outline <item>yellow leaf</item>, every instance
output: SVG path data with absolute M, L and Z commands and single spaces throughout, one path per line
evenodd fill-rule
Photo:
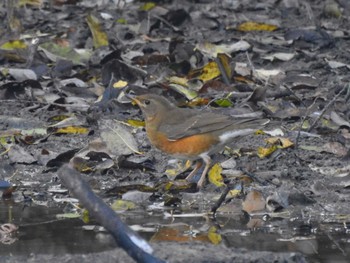
M 86 224 L 88 224 L 90 221 L 89 213 L 88 210 L 84 209 L 81 217 L 82 221 Z
M 282 149 L 290 147 L 294 146 L 294 143 L 287 138 L 280 138 L 281 143 L 281 145 L 282 143 L 281 148 L 284 148 Z
M 202 72 L 200 76 L 199 75 L 199 79 L 205 82 L 215 78 L 221 75 L 221 73 L 217 64 L 215 61 L 211 61 L 202 68 Z
M 221 75 L 221 72 L 219 67 L 216 61 L 211 61 L 204 66 L 204 67 L 197 69 L 193 70 L 190 72 L 188 77 L 192 78 L 196 77 L 202 81 L 205 82 L 213 79 Z M 225 71 L 227 76 L 230 78 L 232 74 L 232 72 L 230 64 L 230 59 L 229 55 L 223 53 L 219 53 L 214 56 L 221 62 L 221 63 Z
M 266 143 L 274 145 L 278 144 L 279 141 L 279 137 L 273 137 L 265 139 Z
M 174 90 L 184 95 L 187 99 L 191 100 L 197 97 L 198 96 L 197 92 L 189 89 L 188 88 L 181 85 L 172 83 L 173 84 L 169 84 L 169 88 L 170 87 Z
M 272 137 L 265 140 L 268 144 L 276 145 L 278 148 L 282 148 L 282 149 L 286 148 L 291 147 L 295 144 L 288 139 L 289 138 L 276 137 Z
M 31 5 L 29 6 L 40 7 L 42 4 L 42 0 L 19 0 L 18 5 L 19 7 L 24 6 Z
M 230 190 L 228 194 L 229 197 L 232 198 L 236 197 L 240 195 L 242 191 L 242 189 L 232 189 L 234 190 Z
M 102 31 L 101 25 L 99 21 L 96 17 L 91 14 L 89 14 L 86 20 L 89 26 L 91 32 L 93 36 L 93 39 L 94 47 L 97 48 L 104 46 L 108 46 L 109 42 L 108 41 L 108 37 L 106 33 Z
M 0 46 L 0 49 L 5 50 L 9 50 L 22 49 L 26 49 L 27 47 L 27 46 L 24 41 L 20 40 L 12 40 L 14 41 L 9 41 Z
M 196 98 L 188 102 L 187 105 L 191 107 L 198 106 L 207 106 L 209 102 L 210 101 L 206 98 L 204 98 L 196 97 Z
M 136 128 L 140 127 L 144 127 L 145 126 L 145 122 L 144 121 L 136 120 L 129 119 L 128 121 L 127 119 L 127 123 L 133 127 L 138 127 Z
M 174 183 L 172 182 L 168 182 L 164 185 L 164 189 L 167 191 L 168 191 L 173 187 Z
M 310 128 L 310 122 L 308 120 L 304 120 L 302 124 L 302 129 L 305 130 Z M 298 128 L 299 130 L 299 126 L 298 124 Z
M 55 115 L 57 116 L 53 116 L 48 119 L 49 122 L 58 122 L 62 121 L 71 117 L 72 116 L 64 115 Z
M 55 133 L 60 134 L 83 134 L 88 133 L 89 130 L 87 128 L 78 126 L 67 126 L 69 127 L 58 128 L 55 132 Z
M 172 83 L 177 84 L 184 86 L 186 86 L 187 88 L 188 84 L 188 79 L 186 78 L 174 76 L 171 77 L 170 78 L 169 76 L 168 81 Z
M 167 176 L 174 177 L 178 175 L 178 169 L 166 169 L 165 173 Z
M 89 166 L 88 161 L 84 159 L 81 157 L 74 157 L 71 159 L 71 163 L 73 164 L 74 169 L 76 169 L 76 170 L 84 173 L 91 172 L 93 171 L 92 167 Z
M 191 167 L 192 163 L 192 161 L 188 160 L 185 163 L 181 161 L 177 162 L 175 163 L 177 164 L 172 165 L 172 168 L 166 169 L 165 174 L 169 177 L 174 177 L 186 171 Z
M 260 158 L 264 158 L 270 155 L 275 151 L 278 149 L 277 145 L 272 145 L 272 146 L 268 148 L 262 147 L 258 147 L 258 153 L 257 153 Z
M 210 170 L 208 174 L 209 179 L 210 183 L 211 183 L 219 187 L 226 185 L 223 183 L 223 178 L 221 174 L 222 170 L 222 166 L 221 168 L 220 164 L 216 163 Z
M 167 192 L 176 193 L 190 191 L 188 190 L 193 191 L 191 190 L 196 189 L 197 185 L 195 183 L 191 183 L 186 180 L 178 180 L 174 181 L 171 181 L 163 182 L 157 185 L 156 185 L 155 189 L 158 191 Z
M 4 155 L 10 150 L 12 146 L 15 141 L 15 139 L 14 135 L 9 135 L 7 136 L 5 135 L 0 137 L 0 144 L 1 148 L 2 148 L 6 149 L 2 152 L 0 152 L 0 156 Z M 10 138 L 7 138 L 8 137 Z
M 114 89 L 115 88 L 123 88 L 127 86 L 128 84 L 128 82 L 120 80 L 116 82 L 113 84 Z
M 321 120 L 322 126 L 324 126 L 331 129 L 332 130 L 338 130 L 339 126 L 337 125 L 333 122 L 327 119 L 323 118 Z
M 133 202 L 125 200 L 117 200 L 112 204 L 111 208 L 115 211 L 122 211 L 134 209 L 136 206 Z
M 266 134 L 263 130 L 259 129 L 260 130 L 256 130 L 254 134 L 257 135 L 262 135 Z
M 211 228 L 210 226 L 208 233 L 208 237 L 211 243 L 217 245 L 222 241 L 222 239 L 221 235 L 217 233 L 217 228 L 213 226 Z
M 237 30 L 242 31 L 273 31 L 277 29 L 278 29 L 278 27 L 274 25 L 261 23 L 249 21 L 241 24 L 237 27 Z
M 154 2 L 148 2 L 146 3 L 140 7 L 140 10 L 143 11 L 148 11 L 154 8 L 156 5 Z
M 80 218 L 81 216 L 80 214 L 76 212 L 77 213 L 71 212 L 73 213 L 56 214 L 56 218 L 61 220 L 62 219 L 71 219 Z

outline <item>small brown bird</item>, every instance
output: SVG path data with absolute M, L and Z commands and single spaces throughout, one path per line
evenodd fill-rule
M 178 108 L 164 97 L 153 94 L 147 94 L 132 98 L 141 109 L 145 118 L 145 125 L 148 138 L 153 145 L 160 150 L 179 159 L 197 160 L 196 166 L 192 172 L 185 178 L 189 181 L 205 162 L 205 166 L 204 170 L 197 184 L 198 188 L 202 187 L 205 181 L 206 175 L 210 167 L 211 161 L 210 155 L 223 149 L 225 145 L 237 138 L 251 134 L 268 122 L 268 119 L 248 119 L 234 120 L 228 116 L 209 112 L 204 112 L 193 109 L 183 108 Z

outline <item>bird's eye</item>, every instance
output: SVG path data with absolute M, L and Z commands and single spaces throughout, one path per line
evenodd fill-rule
M 149 105 L 150 103 L 150 101 L 149 100 L 145 100 L 144 103 L 145 105 Z

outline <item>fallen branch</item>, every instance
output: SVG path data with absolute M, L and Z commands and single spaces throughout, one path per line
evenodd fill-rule
M 125 250 L 134 260 L 138 262 L 150 263 L 165 262 L 152 255 L 153 250 L 150 245 L 127 225 L 123 223 L 117 214 L 100 198 L 93 193 L 89 185 L 85 182 L 80 173 L 73 169 L 71 165 L 65 165 L 58 171 L 58 175 L 65 185 L 89 212 L 103 227 L 107 229 L 114 238 L 119 246 Z

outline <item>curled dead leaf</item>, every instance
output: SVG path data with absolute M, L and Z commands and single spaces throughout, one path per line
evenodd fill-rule
M 257 211 L 260 211 L 265 209 L 265 200 L 261 192 L 254 190 L 252 190 L 252 191 L 248 193 L 245 199 L 242 204 L 242 210 L 247 211 L 245 212 L 249 213 Z

